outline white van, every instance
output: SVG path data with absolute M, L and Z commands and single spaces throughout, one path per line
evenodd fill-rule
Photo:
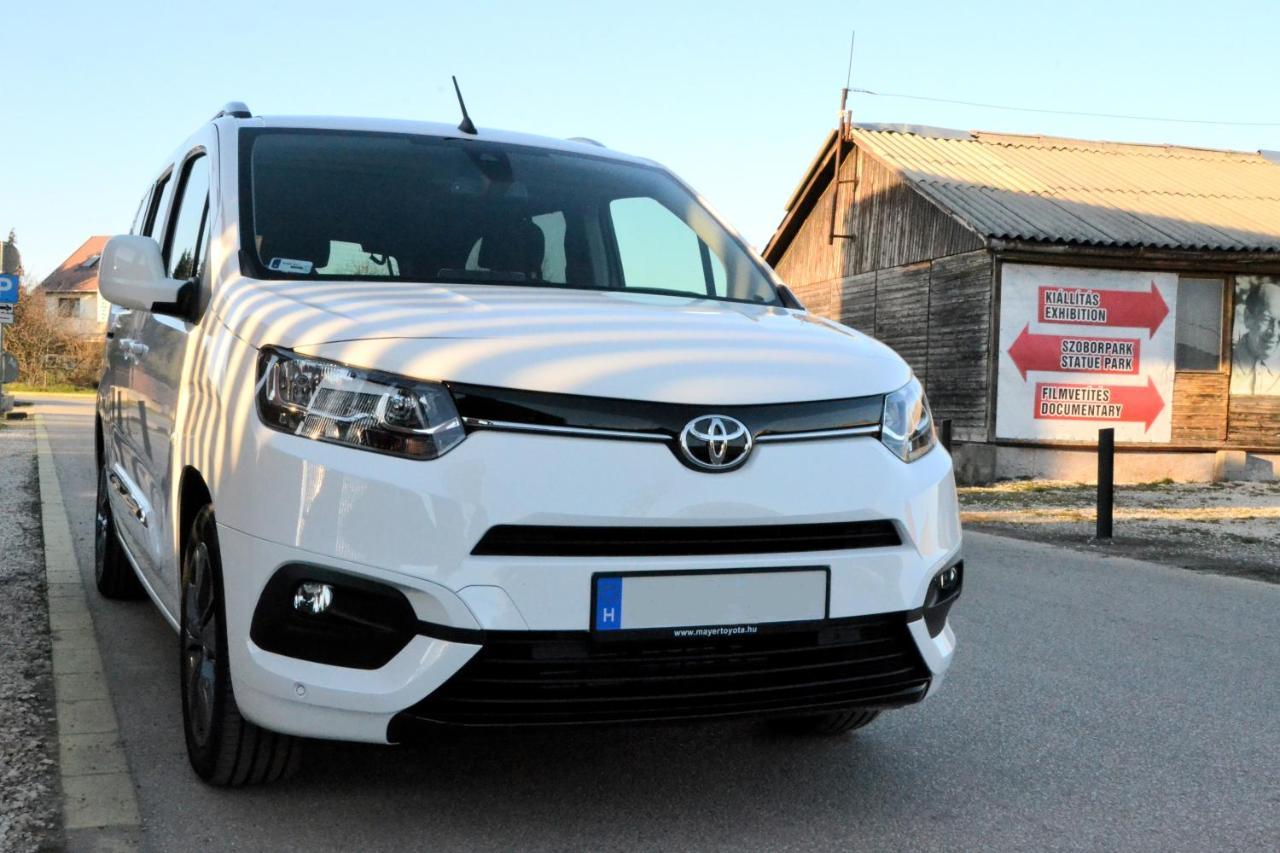
M 947 615 L 962 586 L 961 535 L 950 455 L 938 445 L 923 390 L 901 357 L 866 336 L 806 312 L 756 254 L 681 181 L 659 165 L 593 144 L 428 123 L 337 118 L 262 118 L 233 103 L 180 146 L 146 191 L 130 235 L 113 237 L 101 258 L 100 290 L 114 305 L 98 402 L 96 583 L 106 597 L 148 594 L 179 635 L 184 726 L 192 765 L 208 783 L 230 785 L 281 778 L 296 765 L 300 736 L 397 743 L 425 726 L 558 726 L 759 717 L 791 730 L 836 734 L 863 726 L 882 710 L 917 702 L 938 686 L 955 649 Z

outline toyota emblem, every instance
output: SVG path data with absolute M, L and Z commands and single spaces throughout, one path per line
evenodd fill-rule
M 699 470 L 718 472 L 730 471 L 740 466 L 746 461 L 753 445 L 751 433 L 743 423 L 734 418 L 721 415 L 706 415 L 695 418 L 686 424 L 679 436 L 679 447 L 684 460 L 692 467 Z

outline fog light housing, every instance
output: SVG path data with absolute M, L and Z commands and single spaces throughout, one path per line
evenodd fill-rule
M 330 665 L 369 670 L 383 667 L 417 635 L 418 621 L 412 606 L 402 590 L 365 576 L 359 576 L 316 565 L 295 563 L 283 566 L 269 579 L 258 599 L 250 629 L 250 640 L 263 650 L 280 655 Z
M 960 595 L 963 582 L 964 562 L 960 561 L 944 569 L 934 576 L 927 590 L 922 612 L 926 627 L 931 637 L 937 637 L 944 629 L 950 609 Z
M 293 599 L 293 610 L 309 615 L 321 615 L 327 612 L 333 600 L 333 587 L 325 583 L 313 581 L 305 581 L 297 587 Z

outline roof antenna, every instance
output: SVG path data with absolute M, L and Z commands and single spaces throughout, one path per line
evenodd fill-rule
M 841 89 L 840 104 L 833 157 L 834 163 L 832 182 L 833 189 L 828 244 L 833 244 L 835 239 L 853 239 L 851 234 L 836 234 L 836 223 L 838 212 L 842 147 L 851 127 L 851 112 L 848 108 L 847 102 L 850 91 L 854 48 L 857 30 L 852 30 L 851 34 L 846 85 Z
M 452 76 L 453 84 L 462 114 L 462 120 L 457 127 L 461 132 L 476 136 L 478 132 L 467 111 L 459 86 L 456 76 Z

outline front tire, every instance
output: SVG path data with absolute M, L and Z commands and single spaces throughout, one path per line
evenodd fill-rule
M 301 753 L 301 743 L 297 738 L 265 730 L 243 718 L 238 709 L 230 676 L 222 573 L 212 506 L 204 506 L 195 517 L 184 553 L 181 589 L 180 628 L 180 669 L 184 731 L 190 763 L 200 779 L 217 787 L 235 787 L 276 781 L 296 773 Z
M 810 736 L 836 736 L 848 733 L 864 727 L 876 719 L 881 712 L 877 710 L 863 710 L 853 709 L 822 714 L 779 718 L 768 721 L 770 728 L 782 734 Z
M 100 594 L 106 599 L 131 600 L 141 598 L 145 592 L 120 543 L 109 499 L 106 465 L 102 463 L 99 467 L 95 511 L 95 585 Z

